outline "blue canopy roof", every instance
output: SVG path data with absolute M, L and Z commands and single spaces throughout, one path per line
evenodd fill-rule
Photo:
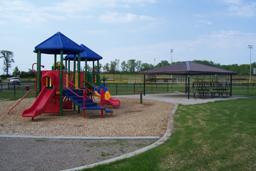
M 100 60 L 103 58 L 95 52 L 89 48 L 82 44 L 79 46 L 84 50 L 80 53 L 80 57 L 83 62 L 85 60 L 90 61 L 95 61 Z M 66 56 L 65 59 L 66 60 L 71 59 L 69 60 L 74 60 L 74 55 L 72 54 L 70 54 Z
M 70 39 L 60 32 L 58 32 L 52 36 L 41 43 L 35 47 L 35 52 L 36 52 L 40 51 L 41 53 L 52 54 L 60 54 L 62 50 L 64 54 L 77 54 L 83 51 L 81 47 L 76 43 Z

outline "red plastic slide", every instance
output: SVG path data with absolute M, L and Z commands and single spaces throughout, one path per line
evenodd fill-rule
M 107 103 L 108 103 L 114 107 L 115 108 L 121 107 L 120 106 L 120 100 L 119 99 L 111 98 L 107 100 L 106 99 Z
M 43 114 L 44 109 L 48 102 L 53 96 L 55 93 L 55 88 L 51 89 L 49 89 L 45 87 L 41 90 L 41 91 L 39 95 L 38 95 L 36 99 L 30 108 L 26 109 L 22 114 L 23 117 L 31 117 L 33 118 L 41 114 L 42 112 Z

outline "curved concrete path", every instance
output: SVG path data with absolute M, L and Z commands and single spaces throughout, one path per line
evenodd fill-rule
M 69 168 L 97 162 L 118 156 L 138 149 L 150 144 L 156 140 L 90 140 L 67 139 L 63 140 L 51 139 L 18 138 L 5 138 L 1 137 L 0 140 L 0 170 L 9 171 L 15 170 L 26 171 L 52 171 L 61 170 Z

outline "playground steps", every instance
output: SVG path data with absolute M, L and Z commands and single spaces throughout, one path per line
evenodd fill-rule
M 67 97 L 75 104 L 80 107 L 81 110 L 102 110 L 106 112 L 107 113 L 112 113 L 112 110 L 109 109 L 104 107 L 100 106 L 96 103 L 90 98 L 86 98 L 85 103 L 85 107 L 83 107 L 83 98 L 81 97 L 83 93 L 83 91 L 81 90 L 72 89 L 72 91 L 71 91 L 68 89 L 64 89 L 63 94 L 63 95 Z

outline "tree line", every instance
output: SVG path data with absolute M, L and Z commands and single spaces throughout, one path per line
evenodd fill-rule
M 155 65 L 150 63 L 146 63 L 139 60 L 131 59 L 130 59 L 126 61 L 120 61 L 119 59 L 115 59 L 115 60 L 109 62 L 102 66 L 100 66 L 101 70 L 106 73 L 114 73 L 118 72 L 123 73 L 132 73 L 139 72 L 151 69 L 169 65 L 172 64 L 167 61 L 168 60 L 163 60 L 158 63 Z M 204 60 L 194 60 L 194 62 L 195 62 L 212 66 L 222 68 L 228 70 L 234 71 L 235 72 L 239 75 L 249 75 L 250 68 L 250 64 L 237 64 L 223 65 L 212 61 Z M 253 63 L 252 64 L 252 68 L 256 68 L 256 62 L 255 62 Z M 176 63 L 178 62 L 173 62 Z
M 101 66 L 102 71 L 108 73 L 122 72 L 127 73 L 132 73 L 139 72 L 151 69 L 158 67 L 169 65 L 171 64 L 166 60 L 163 60 L 157 64 L 155 65 L 153 65 L 153 64 L 140 61 L 141 60 L 130 59 L 126 61 L 122 61 L 122 62 L 118 59 L 114 59 L 116 60 L 110 61 L 111 62 L 104 64 L 106 65 Z
M 156 64 L 155 65 L 151 63 L 143 62 L 140 60 L 132 59 L 121 61 L 119 59 L 115 59 L 115 60 L 109 62 L 105 64 L 104 65 L 100 64 L 100 69 L 102 72 L 109 73 L 134 73 L 152 69 L 160 67 L 169 65 L 172 64 L 167 61 L 168 60 L 163 60 Z M 217 67 L 233 71 L 240 75 L 249 75 L 250 65 L 251 64 L 237 64 L 223 65 L 212 61 L 204 60 L 194 60 L 194 62 L 195 62 L 208 65 Z M 13 60 L 14 55 L 12 51 L 6 50 L 1 50 L 0 53 L 0 59 L 3 59 L 3 70 L 5 73 L 4 77 L 8 77 L 10 74 L 9 70 L 14 62 L 14 58 Z M 18 67 L 16 66 L 11 74 L 15 76 L 28 77 L 33 77 L 34 75 L 33 71 L 30 69 L 27 71 L 20 71 Z M 252 64 L 252 68 L 256 68 L 256 62 L 255 62 L 253 63 Z M 91 70 L 93 69 L 88 66 L 89 71 L 93 71 Z

